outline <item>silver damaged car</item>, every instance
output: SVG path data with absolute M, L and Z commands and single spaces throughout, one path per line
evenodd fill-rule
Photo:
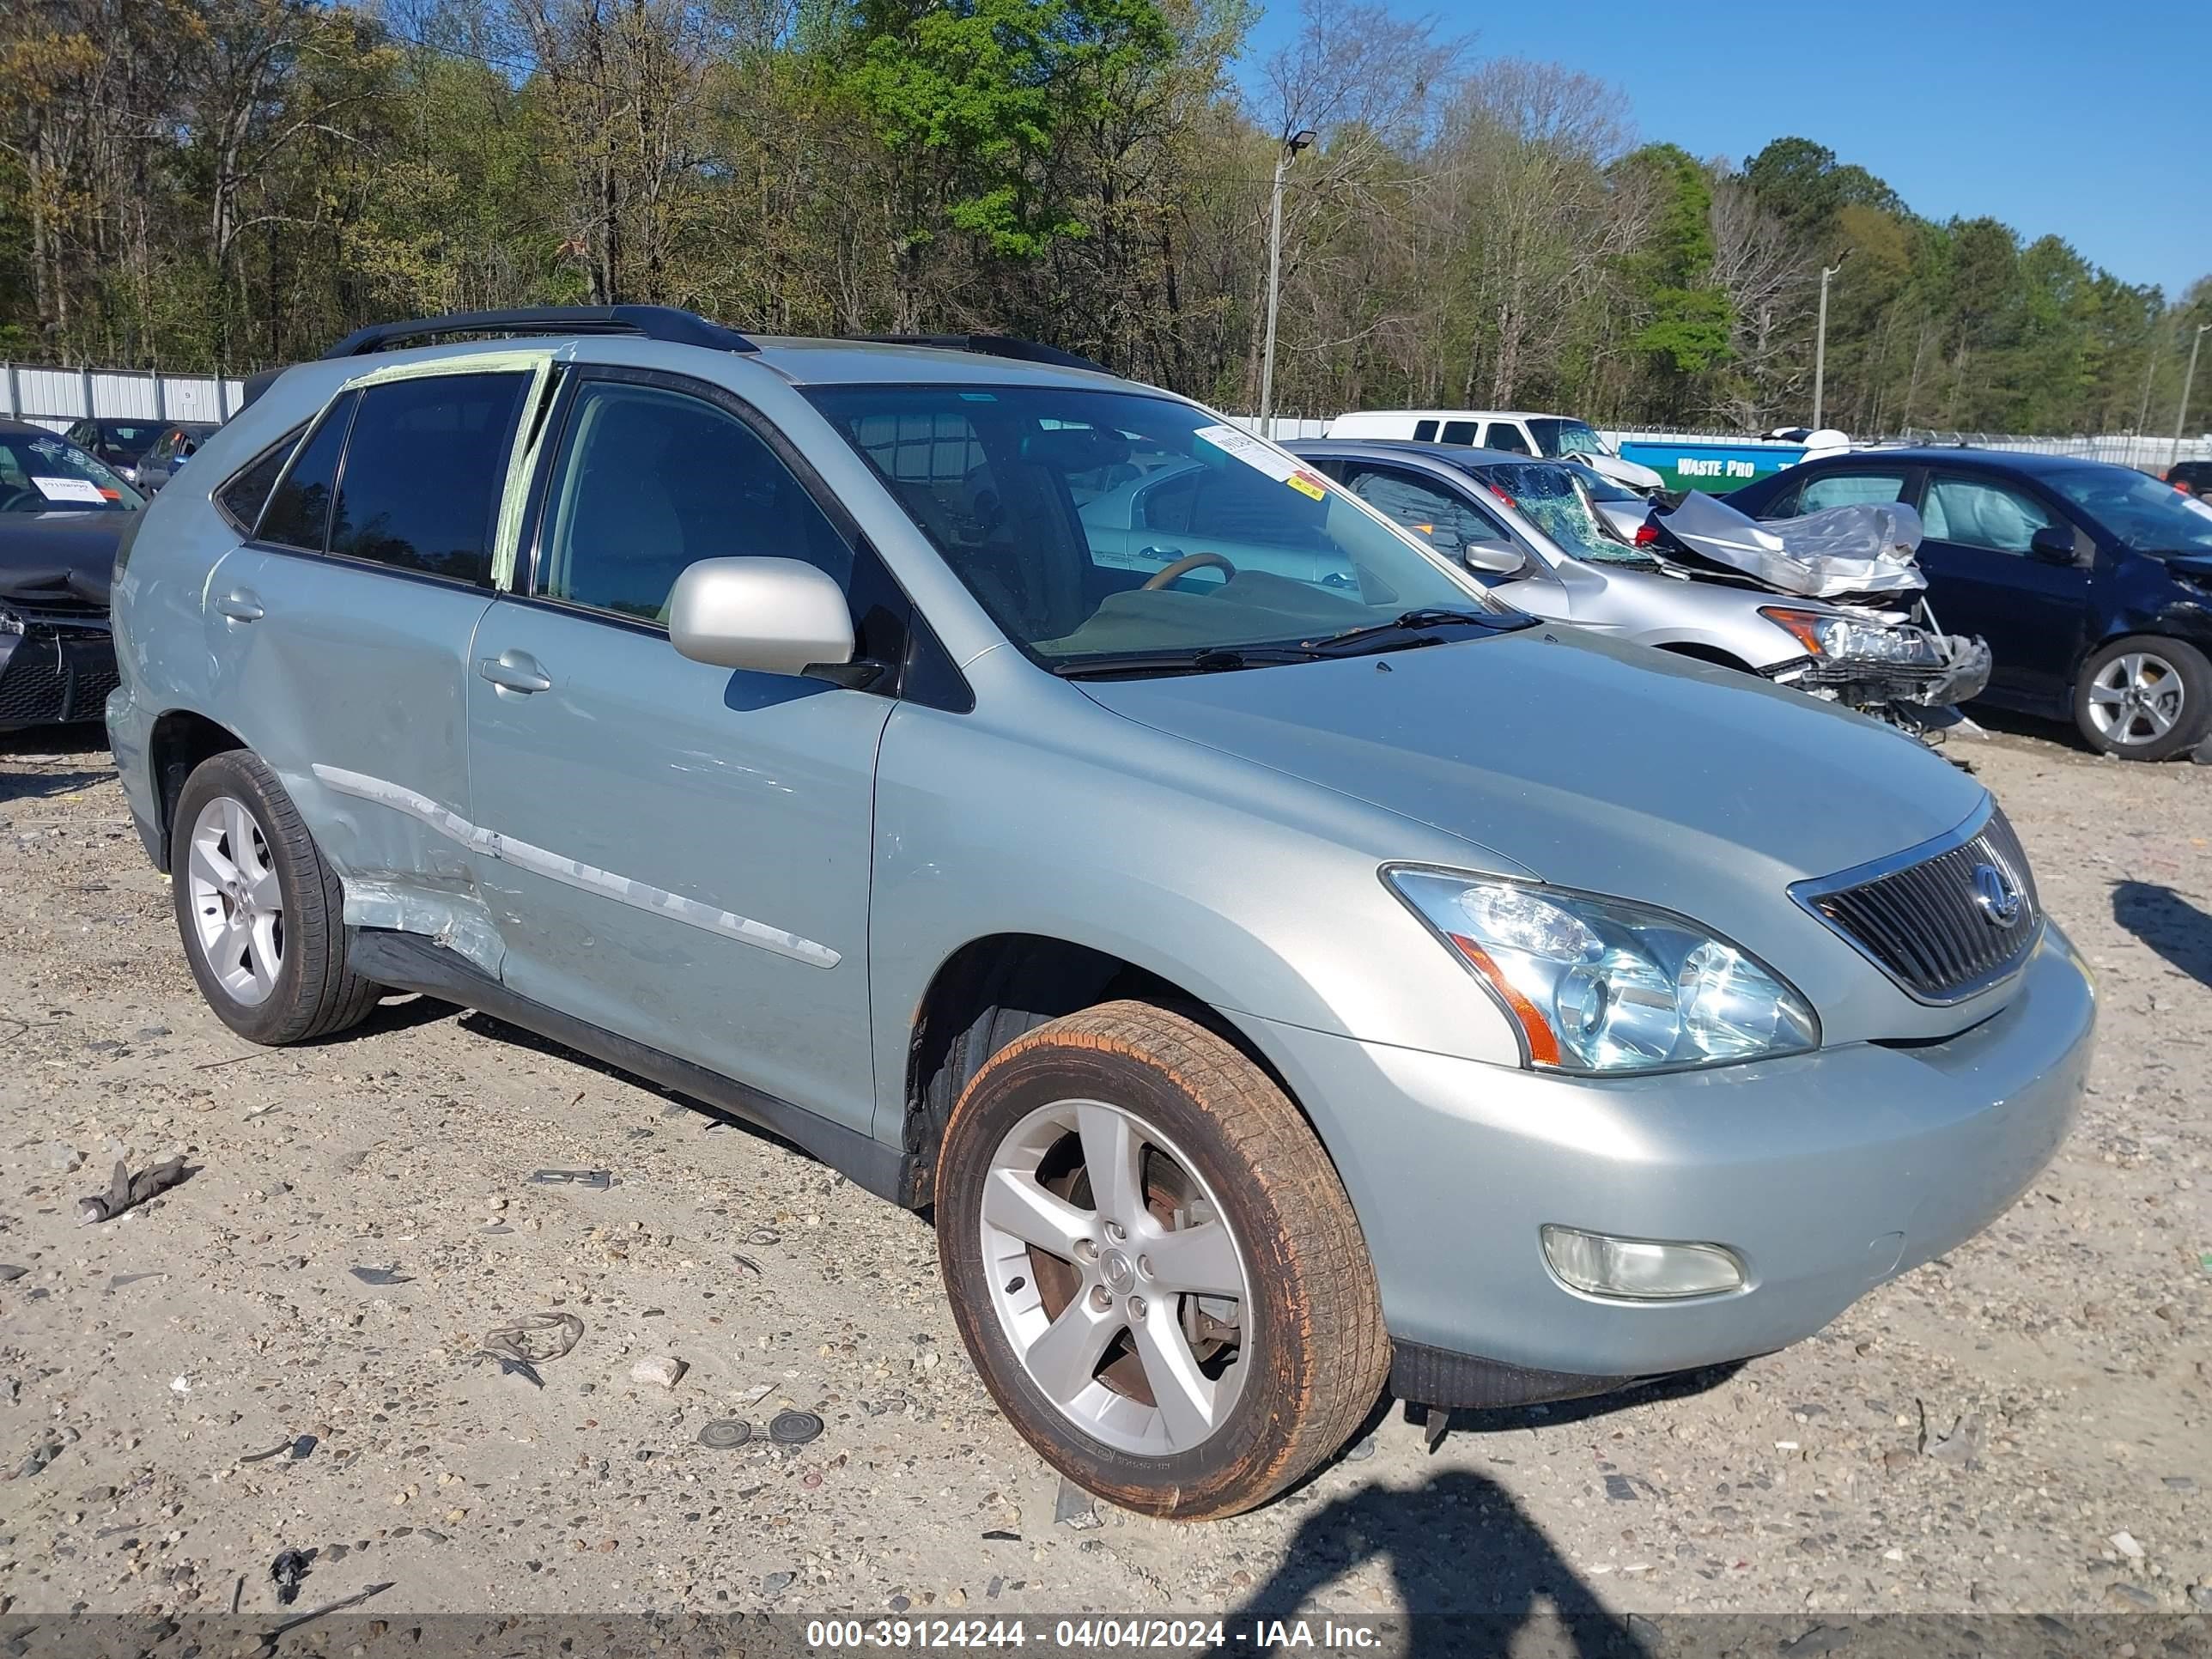
M 146 850 L 171 877 L 184 956 L 216 1017 L 264 1044 L 328 1037 L 399 993 L 477 1008 L 771 1129 L 890 1201 L 933 1210 L 950 1310 L 986 1386 L 1041 1455 L 1093 1492 L 1156 1516 L 1216 1517 L 1263 1502 L 1337 1451 L 1384 1391 L 1436 1408 L 1559 1399 L 1778 1348 L 1999 1216 L 2066 1135 L 2090 1054 L 2094 994 L 2003 817 L 1978 784 L 1888 729 L 1746 676 L 1531 618 L 1335 482 L 1200 407 L 1020 341 L 866 343 L 750 338 L 683 312 L 627 307 L 447 318 L 368 329 L 266 384 L 147 510 L 118 559 L 110 736 Z M 490 1142 L 454 1151 L 498 1170 L 544 1155 Z

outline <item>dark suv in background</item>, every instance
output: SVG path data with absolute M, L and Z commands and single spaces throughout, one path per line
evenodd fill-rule
M 1991 679 L 1980 702 L 2042 717 L 2071 718 L 2093 747 L 2123 758 L 2161 761 L 2197 747 L 2212 730 L 2212 508 L 2134 469 L 2069 458 L 1945 447 L 1863 450 L 1796 465 L 1734 491 L 1729 502 L 1756 518 L 1782 519 L 1855 502 L 1902 501 L 1917 508 L 1926 532 L 1918 552 L 1930 605 L 1945 629 L 1985 637 L 1995 658 Z
M 2176 463 L 2168 468 L 2165 475 L 2166 482 L 2178 490 L 2188 492 L 2201 500 L 2212 501 L 2212 460 L 2193 460 Z

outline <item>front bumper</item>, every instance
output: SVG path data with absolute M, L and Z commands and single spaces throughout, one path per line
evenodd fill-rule
M 2072 1123 L 2092 1051 L 2094 992 L 2070 945 L 2052 927 L 2023 968 L 2009 1006 L 1977 1027 L 1941 1042 L 1893 1047 L 1857 1042 L 1791 1058 L 1644 1078 L 1597 1081 L 1549 1076 L 1249 1020 L 1246 1027 L 1313 1114 L 1365 1230 L 1393 1340 L 1437 1376 L 1450 1356 L 1475 1356 L 1516 1372 L 1518 1398 L 1585 1392 L 1607 1382 L 1693 1368 L 1771 1352 L 1815 1332 L 1875 1285 L 1959 1244 L 2004 1211 L 2051 1158 Z M 1719 1243 L 1735 1251 L 1747 1271 L 1743 1289 L 1684 1301 L 1632 1303 L 1585 1295 L 1555 1279 L 1542 1257 L 1539 1230 L 1547 1222 L 1630 1238 Z M 1431 1404 L 1492 1403 L 1469 1398 L 1430 1398 Z
M 0 632 L 0 732 L 100 720 L 105 700 L 118 683 L 112 639 L 104 623 L 71 622 L 59 624 L 31 620 L 21 633 Z

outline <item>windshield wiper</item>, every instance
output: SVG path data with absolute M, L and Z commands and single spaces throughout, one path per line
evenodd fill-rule
M 1207 647 L 1190 652 L 1133 652 L 1081 657 L 1051 665 L 1051 672 L 1062 678 L 1083 678 L 1236 672 L 1247 668 L 1313 660 L 1322 653 L 1303 646 Z
M 1390 622 L 1364 625 L 1301 643 L 1303 648 L 1317 654 L 1344 654 L 1348 647 L 1357 647 L 1397 635 L 1404 636 L 1371 648 L 1388 650 L 1407 648 L 1442 642 L 1425 630 L 1445 626 L 1473 626 L 1492 630 L 1505 630 L 1528 625 L 1533 619 L 1517 612 L 1494 612 L 1441 608 L 1420 608 L 1404 612 Z

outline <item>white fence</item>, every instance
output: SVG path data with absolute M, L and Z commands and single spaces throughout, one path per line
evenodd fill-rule
M 139 418 L 151 422 L 175 421 L 221 422 L 237 410 L 243 402 L 243 381 L 210 376 L 175 375 L 114 370 L 28 367 L 12 363 L 0 364 L 0 416 L 27 421 L 58 430 L 85 416 Z

